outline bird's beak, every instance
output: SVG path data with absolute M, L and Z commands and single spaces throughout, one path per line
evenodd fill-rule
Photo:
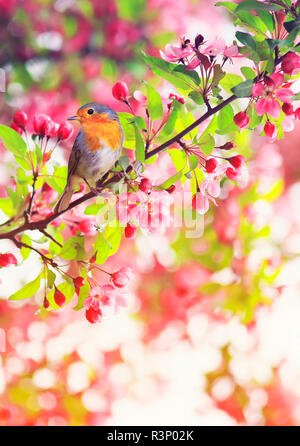
M 70 116 L 72 117 L 67 118 L 67 120 L 80 120 L 80 117 L 76 115 L 74 116 Z

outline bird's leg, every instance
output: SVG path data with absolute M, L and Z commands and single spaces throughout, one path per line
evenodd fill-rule
M 92 187 L 89 183 L 86 178 L 83 178 L 85 182 L 89 188 L 91 192 L 92 192 L 96 195 L 97 195 L 101 192 L 96 188 L 98 187 Z

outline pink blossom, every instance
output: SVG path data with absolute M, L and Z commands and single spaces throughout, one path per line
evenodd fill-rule
M 170 44 L 166 44 L 165 51 L 160 51 L 161 58 L 164 60 L 168 62 L 174 63 L 179 61 L 192 55 L 193 51 L 191 47 L 189 46 L 183 48 L 182 46 L 179 47 L 175 45 Z
M 199 58 L 198 57 L 194 57 L 186 66 L 185 68 L 188 70 L 193 70 L 201 64 L 201 62 Z
M 109 313 L 109 309 L 116 313 L 120 307 L 125 307 L 127 303 L 126 297 L 124 293 L 120 293 L 112 284 L 106 284 L 101 286 L 95 287 L 91 290 L 89 297 L 85 300 L 84 305 L 86 312 L 86 317 L 89 322 L 94 323 L 102 321 L 102 316 Z
M 199 192 L 198 192 L 193 196 L 192 201 L 192 206 L 195 211 L 202 215 L 206 213 L 209 209 L 209 200 L 207 196 Z
M 237 46 L 236 45 L 232 45 L 230 46 L 225 48 L 224 51 L 224 56 L 229 58 L 236 57 L 243 57 L 243 55 L 239 54 L 239 51 Z
M 147 98 L 141 91 L 137 90 L 133 93 L 133 95 L 134 99 L 143 105 L 145 105 L 147 102 Z
M 111 278 L 113 283 L 116 287 L 121 288 L 125 287 L 129 282 L 131 279 L 133 275 L 133 271 L 128 267 L 124 267 L 117 271 L 112 274 Z
M 290 116 L 288 116 L 286 115 L 283 120 L 282 123 L 282 127 L 284 132 L 291 132 L 294 128 L 295 127 L 294 123 L 294 119 Z
M 228 166 L 226 162 L 217 166 L 216 166 L 213 172 L 208 174 L 204 179 L 201 184 L 200 186 L 200 190 L 201 194 L 205 195 L 208 194 L 212 197 L 216 198 L 219 196 L 220 192 L 220 181 L 224 173 Z
M 131 204 L 136 203 L 129 211 L 129 216 L 143 231 L 156 233 L 165 231 L 166 226 L 171 222 L 170 210 L 170 206 L 173 202 L 173 199 L 167 191 L 152 190 L 148 195 L 141 191 L 129 194 L 129 201 Z
M 261 98 L 256 102 L 255 107 L 256 111 L 259 116 L 263 116 L 264 114 L 268 114 L 275 119 L 278 119 L 281 113 L 281 108 L 279 103 L 274 99 Z
M 252 89 L 252 96 L 261 96 L 256 103 L 255 106 L 256 111 L 259 116 L 263 116 L 265 114 L 269 115 L 275 119 L 278 119 L 281 113 L 281 108 L 278 100 L 285 103 L 289 103 L 292 101 L 291 96 L 293 96 L 293 92 L 289 88 L 281 87 L 284 81 L 284 76 L 280 73 L 273 73 L 270 77 L 264 80 L 264 83 L 262 82 L 255 84 Z

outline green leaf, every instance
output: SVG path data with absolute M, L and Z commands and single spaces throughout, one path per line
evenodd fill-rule
M 116 253 L 118 249 L 121 239 L 121 233 L 119 225 L 115 227 L 111 225 L 108 225 L 103 233 L 99 233 L 96 243 L 95 242 L 94 247 L 97 252 L 96 263 L 101 264 L 105 263 L 108 257 Z
M 67 176 L 67 172 L 68 170 L 66 166 L 62 166 L 60 167 L 55 167 L 54 170 L 53 175 L 49 176 L 47 176 L 46 180 L 48 184 L 60 194 L 62 193 L 66 184 Z
M 211 86 L 213 89 L 217 87 L 220 82 L 225 76 L 226 73 L 223 70 L 220 64 L 216 64 L 214 67 L 213 77 L 211 82 Z
M 145 151 L 144 142 L 140 132 L 136 124 L 134 124 L 135 136 L 135 157 L 137 161 L 144 162 L 145 160 Z
M 191 78 L 191 80 L 197 85 L 195 86 L 199 86 L 201 81 L 200 80 L 198 73 L 194 70 L 187 70 L 185 66 L 183 65 L 175 65 L 175 67 L 173 71 L 175 73 L 181 73 L 186 76 Z
M 235 11 L 235 12 L 246 11 L 250 11 L 254 10 L 255 11 L 259 10 L 270 11 L 278 11 L 282 8 L 281 7 L 275 4 L 265 3 L 253 0 L 245 0 L 238 5 Z
M 225 128 L 233 122 L 234 114 L 233 110 L 230 104 L 228 105 L 222 109 L 220 111 L 218 114 L 218 121 L 217 119 L 218 128 L 221 129 Z
M 14 216 L 16 211 L 12 201 L 11 198 L 0 198 L 0 209 L 10 218 Z
M 90 290 L 90 285 L 87 279 L 84 284 L 80 289 L 79 295 L 77 304 L 73 309 L 77 311 L 83 308 L 85 299 L 89 296 Z
M 53 288 L 56 278 L 56 275 L 52 270 L 48 269 L 47 274 L 47 287 L 51 289 Z
M 254 83 L 253 80 L 249 79 L 236 86 L 232 88 L 232 92 L 238 97 L 247 97 L 251 96 L 252 87 Z
M 161 97 L 159 93 L 150 85 L 146 82 L 144 81 L 145 86 L 146 84 L 147 90 L 147 108 L 149 115 L 152 120 L 160 119 L 163 113 L 163 109 Z
M 261 33 L 265 33 L 268 31 L 267 27 L 260 17 L 256 16 L 245 11 L 241 11 L 237 13 L 236 10 L 235 12 L 241 21 L 250 27 L 250 28 L 260 32 Z
M 25 156 L 27 147 L 25 142 L 20 135 L 16 131 L 11 128 L 4 125 L 0 125 L 0 138 L 2 141 L 5 147 L 15 155 L 20 157 L 24 157 Z
M 154 188 L 158 190 L 165 190 L 169 188 L 169 187 L 175 183 L 180 180 L 183 174 L 183 170 L 185 169 L 182 169 L 172 176 L 167 180 L 158 186 Z
M 242 73 L 246 79 L 254 79 L 256 76 L 256 74 L 254 70 L 253 70 L 249 67 L 242 67 L 241 70 Z
M 189 75 L 178 71 L 174 71 L 177 66 L 176 64 L 172 64 L 163 60 L 163 59 L 157 57 L 153 57 L 148 55 L 144 53 L 143 56 L 145 61 L 150 67 L 153 72 L 159 76 L 165 79 L 171 83 L 177 88 L 184 91 L 189 90 L 193 90 L 195 87 L 194 82 Z
M 85 256 L 84 240 L 84 236 L 75 236 L 77 237 L 72 237 L 67 240 L 58 255 L 64 259 L 69 260 L 84 260 Z
M 16 155 L 14 155 L 15 157 L 16 162 L 24 169 L 27 170 L 31 170 L 32 168 L 30 164 L 26 159 L 26 158 Z
M 171 134 L 174 130 L 177 119 L 179 114 L 179 110 L 177 108 L 173 108 L 169 117 L 167 121 L 162 130 L 161 135 L 167 135 Z
M 118 12 L 118 17 L 125 20 L 132 21 L 137 21 L 141 15 L 145 10 L 146 6 L 146 0 L 118 0 L 116 1 Z
M 85 215 L 97 215 L 101 210 L 101 213 L 104 213 L 107 208 L 107 204 L 105 200 L 103 203 L 94 203 L 87 207 L 84 212 Z
M 39 289 L 42 275 L 42 273 L 41 273 L 32 281 L 28 283 L 22 288 L 18 291 L 10 296 L 8 300 L 20 300 L 25 299 L 31 297 L 36 294 Z
M 233 92 L 231 91 L 233 87 L 243 82 L 243 78 L 239 75 L 233 74 L 228 72 L 220 82 L 221 87 L 228 93 L 230 94 Z
M 195 155 L 191 155 L 190 157 L 189 155 L 189 163 L 190 171 L 194 170 L 198 166 L 199 162 L 199 158 Z
M 196 104 L 201 105 L 204 103 L 203 97 L 199 92 L 195 91 L 191 91 L 188 95 Z
M 213 150 L 215 146 L 215 142 L 214 139 L 211 134 L 205 134 L 201 136 L 198 142 L 202 152 L 207 155 L 210 155 Z
M 31 251 L 30 248 L 22 247 L 20 251 L 24 261 L 25 260 L 29 257 Z M 27 234 L 23 234 L 21 237 L 21 241 L 26 244 L 30 246 L 32 246 L 32 242 L 30 237 Z
M 119 157 L 118 163 L 125 172 L 128 167 L 130 163 L 128 156 L 124 156 L 126 155 Z
M 186 165 L 187 161 L 187 158 L 186 153 L 184 150 L 176 149 L 169 149 L 168 152 L 172 160 L 177 171 L 183 170 Z
M 247 33 L 241 32 L 236 32 L 236 38 L 243 44 L 249 47 L 255 51 L 256 51 L 256 43 L 251 35 Z
M 214 6 L 222 6 L 226 8 L 231 12 L 234 12 L 236 9 L 238 5 L 236 3 L 232 2 L 219 2 Z
M 266 25 L 268 29 L 271 33 L 274 31 L 275 25 L 273 17 L 268 11 L 261 10 L 257 10 L 259 11 L 256 11 L 258 15 Z

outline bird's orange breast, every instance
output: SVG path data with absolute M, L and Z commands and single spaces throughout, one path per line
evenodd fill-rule
M 88 148 L 93 151 L 101 150 L 105 145 L 109 147 L 114 151 L 119 150 L 121 144 L 122 136 L 122 132 L 119 124 L 117 121 L 110 119 L 105 115 L 101 115 L 96 118 L 87 122 L 82 122 L 82 127 L 85 137 L 85 143 Z

